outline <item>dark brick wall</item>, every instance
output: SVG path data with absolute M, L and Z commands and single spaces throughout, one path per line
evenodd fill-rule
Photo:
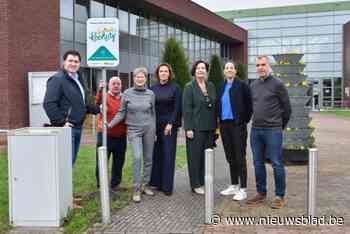
M 8 6 L 8 0 L 0 0 L 0 53 L 1 57 L 0 62 L 0 104 L 1 108 L 0 117 L 0 128 L 6 128 L 9 124 L 9 117 L 8 94 L 8 9 L 7 4 Z
M 344 105 L 348 107 L 350 107 L 350 97 L 346 95 L 345 89 L 347 86 L 349 90 L 350 88 L 350 22 L 349 22 L 345 24 L 343 28 L 343 37 L 344 35 L 343 42 L 343 67 L 344 87 Z
M 25 2 L 21 0 L 0 0 L 0 14 L 1 18 L 0 25 L 0 31 L 1 39 L 4 34 L 6 39 L 0 41 L 0 55 L 7 54 L 6 59 L 0 61 L 0 82 L 1 86 L 0 99 L 0 103 L 4 102 L 8 105 L 2 105 L 0 128 L 15 128 L 27 126 L 29 121 L 28 106 L 28 88 L 27 73 L 33 71 L 39 71 L 56 70 L 59 65 L 59 0 L 50 0 L 49 3 L 45 0 L 33 0 L 29 2 Z M 3 14 L 7 20 L 3 21 Z M 1 92 L 3 88 L 6 92 Z

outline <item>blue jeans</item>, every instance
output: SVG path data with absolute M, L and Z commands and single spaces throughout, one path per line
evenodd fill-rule
M 285 170 L 282 158 L 282 148 L 283 138 L 282 129 L 268 128 L 255 128 L 253 127 L 251 131 L 251 136 L 250 138 L 253 155 L 255 171 L 256 183 L 257 192 L 262 193 L 266 193 L 266 175 L 265 158 L 269 158 L 271 161 L 273 169 L 275 184 L 275 195 L 277 196 L 284 197 L 285 193 L 286 185 L 286 179 Z
M 81 139 L 82 132 L 82 128 L 72 128 L 72 163 L 74 167 L 75 161 L 76 161 L 79 148 Z

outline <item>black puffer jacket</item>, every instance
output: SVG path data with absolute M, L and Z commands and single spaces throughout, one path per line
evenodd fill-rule
M 84 121 L 85 117 L 87 113 L 96 114 L 100 112 L 100 110 L 98 106 L 88 104 L 85 97 L 85 102 L 84 100 L 79 87 L 73 79 L 69 77 L 68 72 L 62 70 L 50 77 L 47 83 L 47 87 L 46 91 L 43 105 L 47 115 L 49 117 L 50 121 L 53 126 L 63 126 L 67 122 L 73 123 L 75 127 L 81 127 Z M 79 80 L 85 91 L 84 83 L 82 81 L 79 73 Z

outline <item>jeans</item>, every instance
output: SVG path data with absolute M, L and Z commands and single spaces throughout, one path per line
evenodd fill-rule
M 254 164 L 255 170 L 256 184 L 257 192 L 262 193 L 266 193 L 266 176 L 265 157 L 271 160 L 274 175 L 275 185 L 275 195 L 277 196 L 284 197 L 286 188 L 286 179 L 285 170 L 282 158 L 282 150 L 283 136 L 281 128 L 256 128 L 252 127 L 250 141 L 251 139 L 251 146 L 253 154 Z
M 79 149 L 81 138 L 82 132 L 82 128 L 74 128 L 73 126 L 72 131 L 72 161 L 73 167 L 77 158 L 77 156 Z

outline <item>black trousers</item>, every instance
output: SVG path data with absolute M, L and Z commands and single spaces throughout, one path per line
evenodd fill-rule
M 247 188 L 247 171 L 246 158 L 247 136 L 247 128 L 246 124 L 238 124 L 233 121 L 222 121 L 220 124 L 220 131 L 227 161 L 229 164 L 231 180 L 231 184 L 240 184 L 241 188 Z
M 177 133 L 177 129 L 173 127 L 171 134 L 166 136 L 164 134 L 165 125 L 157 126 L 157 130 L 156 135 L 157 135 L 157 139 L 154 146 L 153 157 L 152 169 L 150 185 L 158 188 L 158 190 L 162 191 L 170 195 L 173 191 L 174 178 L 175 166 L 176 153 Z
M 190 139 L 186 138 L 186 145 L 187 157 L 189 176 L 190 181 L 190 185 L 192 189 L 200 187 L 204 185 L 205 163 L 205 150 L 208 148 L 213 148 L 214 136 L 214 131 L 194 131 L 194 138 Z
M 121 182 L 122 178 L 122 171 L 125 159 L 126 145 L 126 136 L 118 137 L 108 137 L 107 135 L 107 150 L 108 162 L 111 154 L 113 155 L 112 160 L 111 186 L 111 188 L 118 186 Z M 102 146 L 102 134 L 101 132 L 97 134 L 96 156 L 96 179 L 97 185 L 99 188 L 99 176 L 98 155 L 98 147 Z

